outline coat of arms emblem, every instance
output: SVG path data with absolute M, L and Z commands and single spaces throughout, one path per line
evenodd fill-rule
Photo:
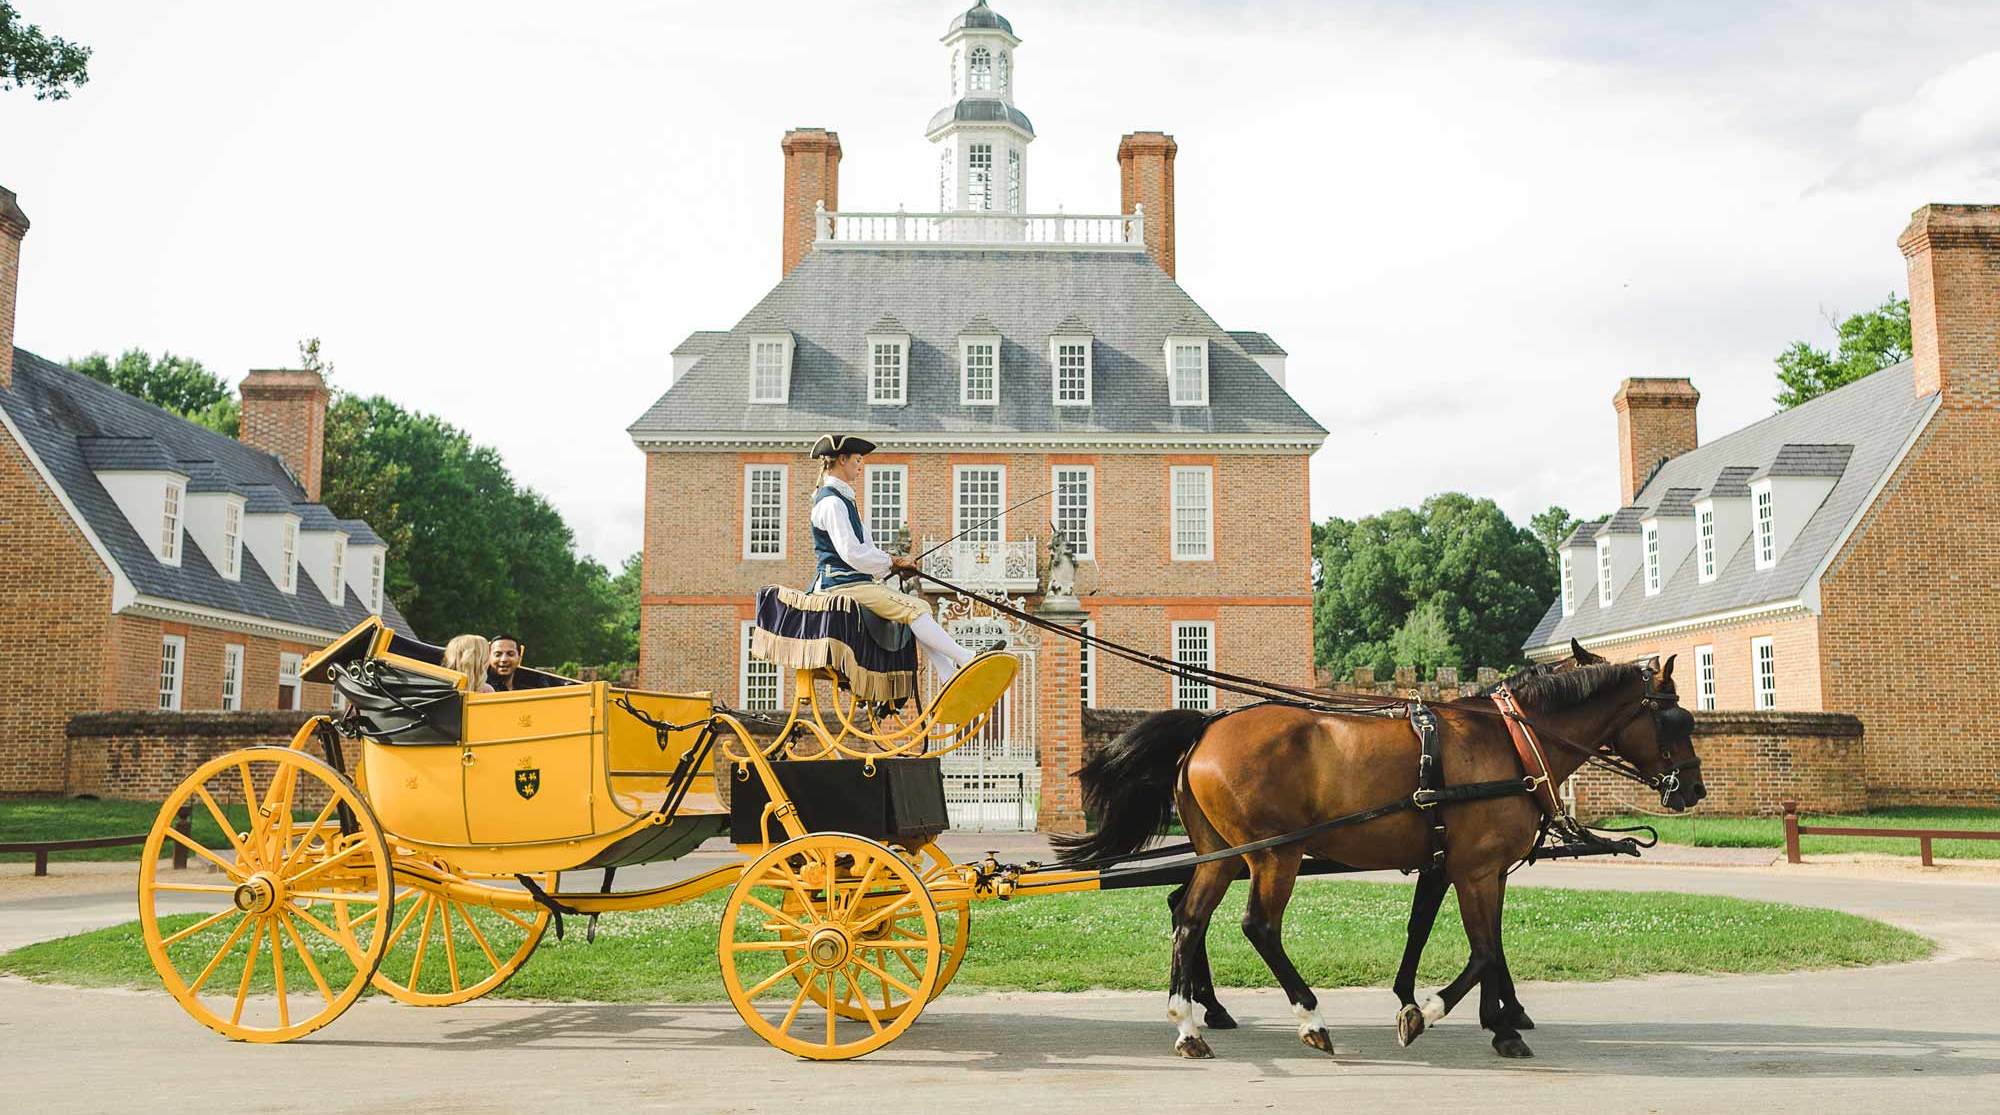
M 516 792 L 525 800 L 533 798 L 539 790 L 540 780 L 540 769 L 529 765 L 533 759 L 524 759 L 515 773 L 514 780 Z

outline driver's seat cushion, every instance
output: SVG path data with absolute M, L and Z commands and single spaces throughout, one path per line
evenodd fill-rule
M 894 703 L 909 699 L 916 691 L 917 647 L 912 639 L 893 649 L 871 635 L 863 618 L 864 608 L 854 600 L 836 595 L 808 593 L 773 584 L 758 590 L 751 651 L 755 657 L 793 670 L 832 668 L 859 698 L 871 702 Z

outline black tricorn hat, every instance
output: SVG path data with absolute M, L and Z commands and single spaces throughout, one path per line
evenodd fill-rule
M 822 434 L 811 447 L 810 456 L 817 458 L 831 458 L 844 454 L 852 453 L 865 455 L 876 450 L 876 444 L 858 436 L 841 434 Z

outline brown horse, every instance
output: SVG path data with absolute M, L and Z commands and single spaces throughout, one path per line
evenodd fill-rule
M 1329 819 L 1412 798 L 1418 787 L 1419 739 L 1407 721 L 1269 703 L 1221 714 L 1174 710 L 1154 714 L 1088 757 L 1080 774 L 1087 808 L 1101 820 L 1098 832 L 1059 841 L 1061 859 L 1073 863 L 1130 855 L 1166 826 L 1176 804 L 1197 852 L 1205 853 L 1292 833 Z M 1210 916 L 1234 879 L 1248 869 L 1251 890 L 1242 929 L 1289 996 L 1304 1044 L 1331 1053 L 1333 1045 L 1313 995 L 1282 948 L 1282 918 L 1304 855 L 1367 869 L 1423 868 L 1430 822 L 1424 811 L 1408 809 L 1305 839 L 1198 865 L 1177 907 L 1168 1013 L 1178 1028 L 1176 1051 L 1188 1057 L 1213 1055 L 1193 1016 L 1193 1003 L 1216 1004 L 1204 941 Z M 1538 672 L 1513 680 L 1511 693 L 1541 741 L 1549 779 L 1560 784 L 1594 754 L 1608 753 L 1630 765 L 1677 812 L 1706 796 L 1691 743 L 1692 718 L 1677 705 L 1670 657 L 1663 668 L 1602 662 Z M 1533 848 L 1544 814 L 1534 797 L 1517 794 L 1441 805 L 1445 829 L 1443 869 L 1431 900 L 1431 914 L 1447 882 L 1456 890 L 1471 955 L 1461 974 L 1420 1008 L 1407 1000 L 1397 1019 L 1405 1043 L 1449 1012 L 1476 982 L 1481 986 L 1481 1021 L 1501 1056 L 1529 1057 L 1500 935 L 1506 871 Z M 1476 698 L 1432 707 L 1439 723 L 1446 786 L 1520 779 L 1524 768 L 1493 702 Z M 1420 890 L 1410 925 L 1414 948 L 1426 897 Z

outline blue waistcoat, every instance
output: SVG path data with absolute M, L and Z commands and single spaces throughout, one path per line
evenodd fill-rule
M 872 581 L 872 576 L 854 569 L 842 560 L 830 534 L 814 525 L 811 532 L 817 561 L 814 589 L 822 590 L 848 584 Z M 831 485 L 819 487 L 812 498 L 814 507 L 829 494 L 838 498 L 845 508 L 855 539 L 865 541 L 867 536 L 857 507 L 853 500 Z

